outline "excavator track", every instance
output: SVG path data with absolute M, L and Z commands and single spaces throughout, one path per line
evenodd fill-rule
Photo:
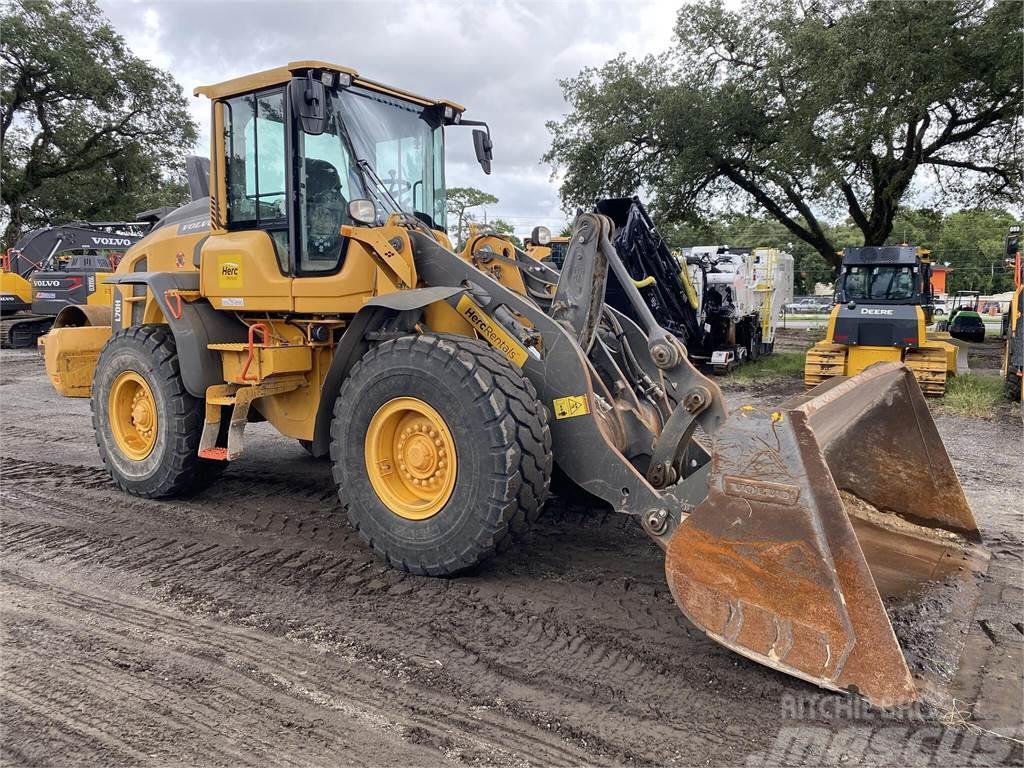
M 940 397 L 944 394 L 947 376 L 946 354 L 940 349 L 921 347 L 908 349 L 904 357 L 904 362 L 912 371 L 924 394 L 929 397 Z
M 823 342 L 819 342 L 807 352 L 804 373 L 804 381 L 806 386 L 813 387 L 835 376 L 842 376 L 846 374 L 846 347 L 839 345 Z
M 27 348 L 35 346 L 37 339 L 49 331 L 53 324 L 55 317 L 43 315 L 25 315 L 18 317 L 14 317 L 0 321 L 0 348 Z

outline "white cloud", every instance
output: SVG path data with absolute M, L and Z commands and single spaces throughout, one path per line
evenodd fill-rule
M 559 228 L 564 220 L 557 189 L 541 159 L 551 140 L 544 123 L 562 118 L 565 107 L 557 80 L 577 74 L 583 67 L 600 65 L 620 52 L 639 57 L 668 48 L 679 2 L 636 1 L 628 4 L 603 0 L 563 2 L 243 2 L 130 2 L 100 0 L 105 13 L 137 54 L 172 73 L 187 93 L 202 134 L 196 151 L 205 154 L 209 144 L 209 106 L 205 99 L 192 99 L 192 88 L 300 59 L 321 59 L 351 66 L 370 78 L 432 96 L 450 98 L 467 106 L 467 116 L 490 122 L 496 153 L 493 176 L 485 177 L 473 160 L 469 132 L 449 131 L 448 178 L 450 186 L 477 186 L 495 194 L 501 201 L 487 215 L 508 219 L 524 235 L 536 222 Z

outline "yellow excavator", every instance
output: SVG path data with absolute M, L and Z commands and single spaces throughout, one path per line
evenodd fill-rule
M 810 349 L 806 356 L 804 377 L 806 386 L 815 386 L 835 376 L 847 376 L 859 373 L 875 363 L 886 361 L 903 362 L 913 373 L 926 396 L 943 396 L 948 376 L 957 374 L 958 346 L 948 341 L 949 333 L 928 334 L 927 327 L 932 322 L 933 296 L 930 278 L 930 252 L 925 249 L 902 245 L 851 247 L 844 249 L 836 293 L 837 302 L 830 315 L 825 339 Z
M 616 253 L 612 220 L 595 212 L 577 216 L 561 270 L 555 271 L 498 236 L 482 235 L 456 254 L 445 232 L 444 143 L 447 135 L 470 125 L 478 161 L 490 173 L 493 149 L 487 124 L 465 119 L 463 106 L 378 83 L 349 68 L 321 61 L 301 61 L 195 90 L 212 101 L 210 195 L 165 216 L 122 260 L 115 274 L 110 326 L 90 326 L 83 317 L 62 318 L 41 342 L 51 382 L 64 394 L 90 397 L 100 455 L 114 483 L 130 494 L 159 498 L 200 491 L 244 453 L 246 423 L 260 419 L 326 457 L 351 522 L 373 549 L 395 569 L 437 576 L 457 575 L 519 538 L 543 510 L 554 465 L 573 483 L 633 518 L 665 554 L 668 585 L 685 615 L 717 642 L 773 669 L 889 707 L 930 697 L 956 668 L 988 557 L 969 506 L 912 373 L 899 362 L 873 366 L 855 376 L 835 378 L 780 408 L 727 408 L 718 386 L 690 364 L 681 341 L 657 324 Z M 603 301 L 610 273 L 616 275 L 632 305 L 634 320 Z M 913 619 L 922 601 L 947 605 L 927 626 Z
M 24 234 L 0 259 L 0 347 L 33 347 L 40 336 L 48 331 L 56 315 L 66 306 L 80 306 L 83 313 L 96 313 L 98 319 L 111 302 L 111 286 L 105 284 L 122 253 L 141 239 L 146 222 L 138 221 L 102 223 L 79 222 L 36 229 Z

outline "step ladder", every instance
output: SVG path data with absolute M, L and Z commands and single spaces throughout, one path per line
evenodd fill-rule
M 304 375 L 297 374 L 268 378 L 255 385 L 242 385 L 231 383 L 219 384 L 208 387 L 206 393 L 205 418 L 198 454 L 201 458 L 213 460 L 235 460 L 242 454 L 244 430 L 252 403 L 259 398 L 281 394 L 295 390 L 308 383 Z M 218 445 L 224 408 L 231 408 L 226 445 Z

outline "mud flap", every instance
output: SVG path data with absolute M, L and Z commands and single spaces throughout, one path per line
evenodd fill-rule
M 875 705 L 892 706 L 922 699 L 940 703 L 958 665 L 988 560 L 973 516 L 914 377 L 902 363 L 875 364 L 855 377 L 832 379 L 770 414 L 746 406 L 733 413 L 713 439 L 708 495 L 676 529 L 668 546 L 666 568 L 670 589 L 687 617 L 716 641 L 763 664 L 827 688 L 858 692 Z

